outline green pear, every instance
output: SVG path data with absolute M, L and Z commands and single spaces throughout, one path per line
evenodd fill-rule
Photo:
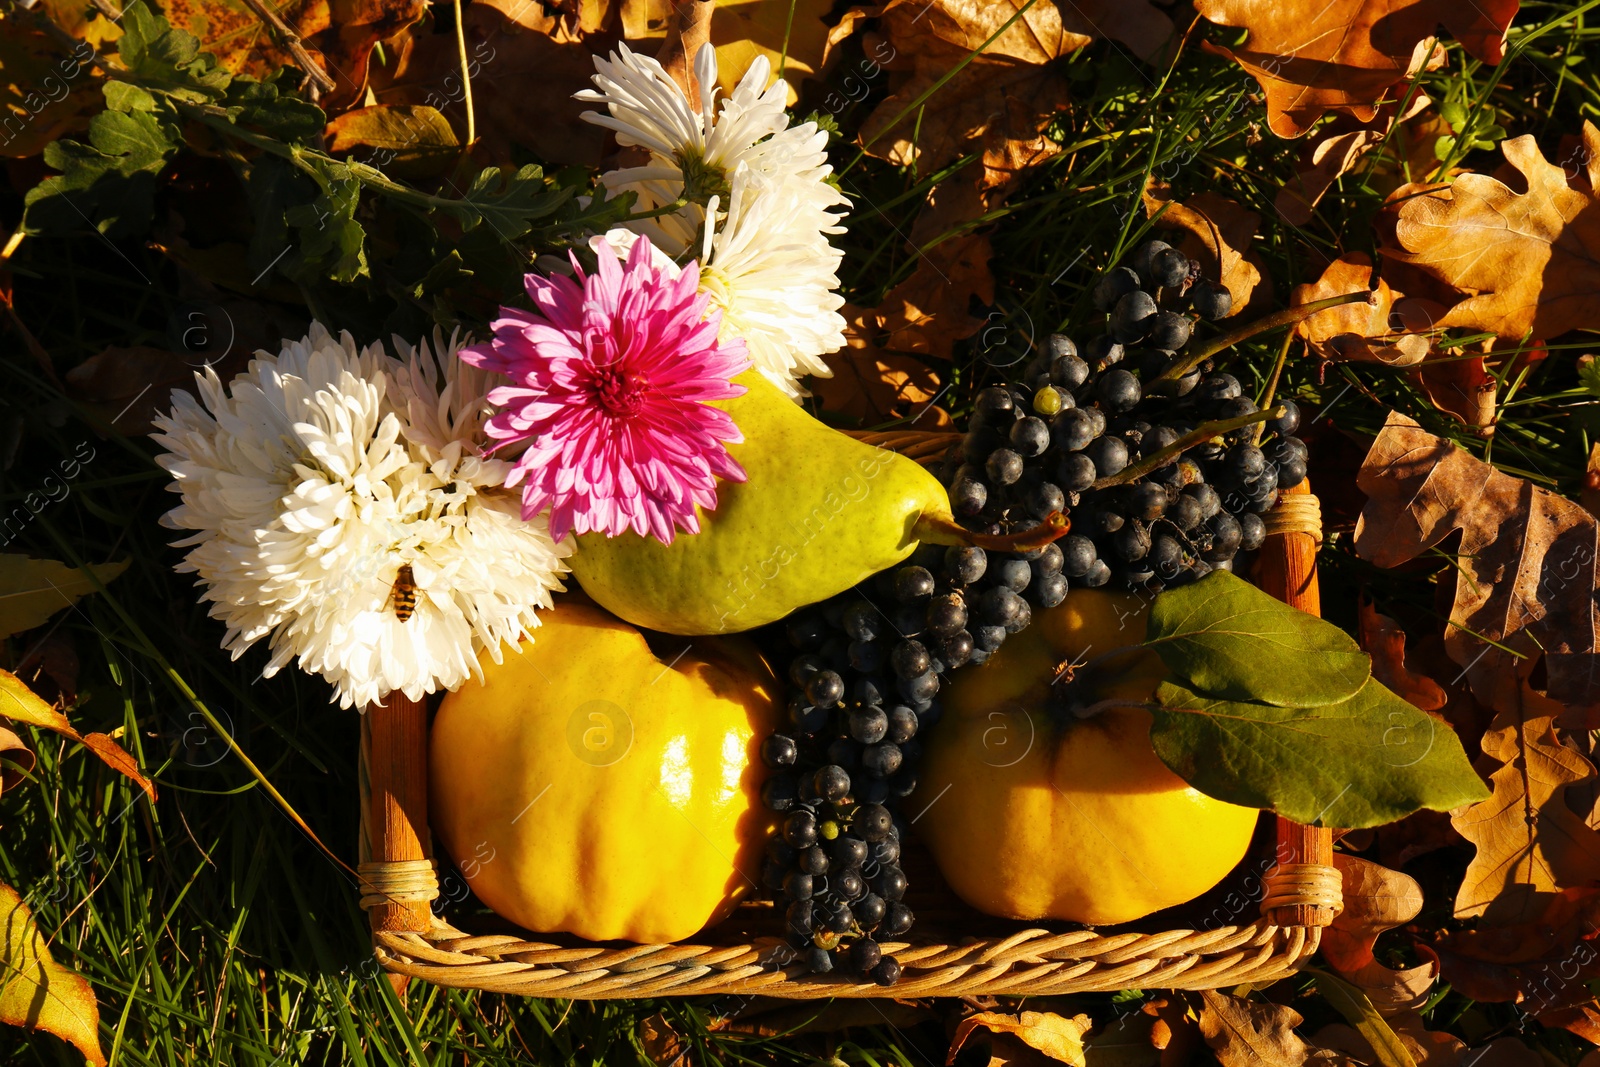
M 612 538 L 596 532 L 578 536 L 578 549 L 569 560 L 574 576 L 592 599 L 623 620 L 644 628 L 687 636 L 745 631 L 782 618 L 802 606 L 823 600 L 904 559 L 924 540 L 963 541 L 942 483 L 917 463 L 882 448 L 865 444 L 816 420 L 753 369 L 734 379 L 748 389 L 742 396 L 714 403 L 733 417 L 745 439 L 728 450 L 744 468 L 748 480 L 719 484 L 717 508 L 699 512 L 700 533 L 678 535 L 670 545 L 630 532 Z

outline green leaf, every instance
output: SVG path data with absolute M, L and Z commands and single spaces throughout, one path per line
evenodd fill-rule
M 1371 827 L 1395 821 L 1421 808 L 1444 811 L 1489 797 L 1489 792 L 1472 767 L 1453 729 L 1420 711 L 1371 678 L 1352 698 L 1317 708 L 1287 708 L 1260 703 L 1218 699 L 1166 681 L 1157 689 L 1151 738 L 1153 748 L 1167 766 L 1201 792 L 1230 803 L 1273 810 L 1297 822 L 1351 828 Z
M 535 220 L 550 216 L 575 195 L 576 189 L 558 187 L 548 180 L 539 166 L 529 163 L 507 178 L 499 168 L 487 168 L 479 173 L 460 202 L 447 209 L 460 221 L 464 230 L 472 230 L 480 224 L 487 224 L 504 241 L 510 241 L 527 233 Z
M 1318 990 L 1369 1044 L 1382 1067 L 1418 1067 L 1417 1063 L 1395 1032 L 1360 988 L 1320 969 L 1305 968 L 1313 977 Z
M 43 1030 L 69 1041 L 89 1063 L 102 1067 L 107 1063 L 100 1044 L 98 1006 L 90 983 L 74 971 L 53 961 L 45 938 L 36 926 L 31 912 L 15 889 L 0 883 L 0 1022 L 33 1030 Z
M 298 233 L 298 268 L 294 272 L 313 281 L 325 276 L 345 284 L 367 274 L 368 268 L 364 250 L 365 230 L 354 218 L 360 200 L 361 184 L 342 163 L 326 166 L 318 176 L 321 180 L 323 191 L 312 203 L 293 206 L 286 211 L 285 218 Z
M 1149 614 L 1146 645 L 1153 648 L 1173 675 L 1202 692 L 1219 697 L 1294 707 L 1311 707 L 1338 702 L 1358 692 L 1371 674 L 1370 660 L 1353 639 L 1332 624 L 1289 606 L 1227 571 L 1217 571 L 1199 581 L 1158 595 Z
M 28 190 L 24 223 L 29 233 L 76 230 L 89 223 L 110 237 L 139 231 L 150 224 L 156 178 L 181 141 L 177 127 L 151 111 L 104 111 L 95 115 L 89 125 L 89 143 L 63 139 L 46 146 L 43 155 L 46 164 L 61 173 Z
M 153 85 L 178 98 L 204 104 L 224 94 L 233 76 L 226 70 L 219 68 L 214 56 L 200 51 L 200 41 L 188 32 L 172 27 L 165 18 L 151 12 L 142 0 L 137 0 L 124 8 L 121 23 L 123 34 L 118 40 L 118 57 L 129 72 L 146 84 Z
M 281 69 L 264 82 L 239 76 L 229 85 L 225 103 L 233 112 L 233 121 L 239 125 L 254 128 L 286 142 L 309 142 L 321 134 L 327 122 L 326 114 L 317 106 L 295 95 L 280 93 L 278 83 L 282 74 Z
M 128 566 L 127 562 L 92 565 L 92 575 L 54 560 L 32 558 L 19 554 L 0 554 L 0 636 L 8 636 L 41 625 L 57 612 L 71 606 L 79 599 L 119 576 Z

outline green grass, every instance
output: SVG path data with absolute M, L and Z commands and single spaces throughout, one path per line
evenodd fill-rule
M 942 1022 L 758 1040 L 709 1032 L 712 1015 L 738 1005 L 713 1000 L 588 1003 L 509 998 L 414 985 L 403 1005 L 373 967 L 352 880 L 297 829 L 206 724 L 200 704 L 217 717 L 328 847 L 352 861 L 357 837 L 356 717 L 328 704 L 323 686 L 293 672 L 262 680 L 262 650 L 231 663 L 217 648 L 222 629 L 202 612 L 157 519 L 172 502 L 148 441 L 104 435 L 105 418 L 71 401 L 40 372 L 12 328 L 0 341 L 6 364 L 0 513 L 11 513 L 84 440 L 96 451 L 62 501 L 47 506 L 6 549 L 72 561 L 131 560 L 129 570 L 107 590 L 8 645 L 13 667 L 38 647 L 76 650 L 79 726 L 115 731 L 158 782 L 163 796 L 154 808 L 82 749 L 37 735 L 38 770 L 0 801 L 0 878 L 24 893 L 59 957 L 93 981 L 102 1007 L 102 1043 L 117 1065 L 644 1063 L 640 1021 L 659 1014 L 690 1043 L 687 1063 L 839 1063 L 925 1067 L 944 1062 Z M 1280 301 L 1340 252 L 1374 249 L 1372 218 L 1395 183 L 1428 177 L 1367 165 L 1341 180 L 1305 229 L 1285 226 L 1270 206 L 1300 147 L 1267 135 L 1256 87 L 1240 70 L 1190 45 L 1173 72 L 1136 68 L 1103 43 L 1065 60 L 1076 103 L 1053 132 L 1062 144 L 1083 146 L 1050 162 L 1004 206 L 973 225 L 992 231 L 999 320 L 1014 346 L 1087 320 L 1089 286 L 1146 234 L 1138 193 L 1151 173 L 1169 178 L 1178 197 L 1213 189 L 1262 213 L 1259 248 Z M 1321 368 L 1293 347 L 1279 393 L 1331 409 L 1336 428 L 1360 440 L 1394 407 L 1506 468 L 1574 494 L 1596 424 L 1595 394 L 1580 386 L 1572 357 L 1588 342 L 1569 338 L 1551 346 L 1552 357 L 1512 384 L 1491 446 L 1433 410 L 1405 373 L 1375 366 Z M 165 344 L 169 323 L 187 299 L 171 264 L 133 239 L 114 246 L 91 234 L 25 243 L 13 266 L 19 312 L 61 375 L 108 345 Z M 1548 155 L 1600 109 L 1593 16 L 1558 4 L 1525 4 L 1506 66 L 1489 69 L 1450 45 L 1447 63 L 1421 80 L 1435 101 L 1457 101 L 1476 129 L 1535 134 Z M 859 205 L 844 240 L 846 295 L 869 307 L 917 265 L 905 239 L 928 188 L 954 170 L 920 176 L 865 159 L 847 173 Z M 1474 1038 L 1519 1027 L 1515 1009 L 1447 995 L 1430 1007 L 1430 1023 Z M 1324 552 L 1327 599 L 1341 622 L 1372 572 L 1337 538 Z M 941 373 L 954 385 L 942 402 L 960 414 L 978 386 L 1002 373 L 969 342 Z M 9 1064 L 79 1063 L 56 1038 L 0 1028 L 0 1059 Z M 1431 573 L 1384 576 L 1384 606 L 1419 609 L 1431 599 Z M 1259 390 L 1278 352 L 1276 337 L 1238 349 L 1227 367 Z M 1577 1062 L 1579 1042 L 1532 1026 L 1524 1035 L 1564 1064 Z M 1112 1017 L 1112 997 L 1057 999 L 1050 1008 Z M 1480 149 L 1444 163 L 1492 171 L 1500 156 Z M 1309 1000 L 1307 1033 L 1332 1013 Z M 878 97 L 839 118 L 848 133 Z M 841 166 L 856 156 L 841 139 L 834 156 Z M 816 86 L 796 109 L 804 115 L 821 97 Z M 10 194 L 3 210 L 14 223 L 20 198 Z

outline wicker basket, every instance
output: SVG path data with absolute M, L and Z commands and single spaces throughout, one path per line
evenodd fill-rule
M 882 943 L 903 965 L 902 979 L 890 990 L 843 975 L 812 976 L 781 937 L 781 913 L 770 902 L 750 901 L 688 944 L 595 944 L 560 935 L 528 935 L 515 931 L 468 934 L 435 917 L 430 904 L 440 893 L 427 830 L 427 708 L 396 697 L 364 714 L 361 746 L 363 906 L 371 919 L 376 959 L 398 982 L 411 977 L 444 986 L 517 994 L 584 999 L 720 994 L 797 998 L 1067 994 L 1133 988 L 1204 989 L 1275 980 L 1293 973 L 1317 951 L 1320 935 L 1341 908 L 1341 878 L 1332 865 L 1332 832 L 1277 819 L 1223 889 L 1232 888 L 1201 929 L 1203 912 L 1180 908 L 1128 927 L 1093 929 L 1003 922 L 966 909 L 942 884 L 934 867 L 907 850 L 918 925 L 906 940 Z M 1314 558 L 1320 536 L 1314 499 L 1303 484 L 1268 518 L 1270 537 L 1258 556 L 1257 581 L 1261 587 L 1310 613 L 1320 610 Z M 944 458 L 957 435 L 908 431 L 857 436 L 932 466 Z

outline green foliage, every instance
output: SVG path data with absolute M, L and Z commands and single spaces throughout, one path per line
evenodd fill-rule
M 1199 690 L 1218 697 L 1247 700 L 1292 707 L 1313 707 L 1345 700 L 1355 694 L 1370 676 L 1370 660 L 1353 639 L 1330 623 L 1289 606 L 1228 571 L 1217 571 L 1195 583 L 1162 593 L 1153 602 L 1149 616 L 1146 645 L 1153 647 L 1171 673 Z
M 1442 812 L 1489 796 L 1453 731 L 1370 678 L 1354 695 L 1331 705 L 1297 708 L 1214 697 L 1168 681 L 1157 690 L 1151 741 L 1162 761 L 1202 792 L 1228 802 L 1272 810 L 1304 824 L 1357 828 L 1389 824 L 1424 807 Z

